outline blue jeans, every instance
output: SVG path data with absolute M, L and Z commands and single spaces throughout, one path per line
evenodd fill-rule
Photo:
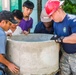
M 0 75 L 7 75 L 6 73 L 4 74 L 4 73 L 1 69 L 0 71 Z
M 0 75 L 3 75 L 3 71 L 0 70 Z

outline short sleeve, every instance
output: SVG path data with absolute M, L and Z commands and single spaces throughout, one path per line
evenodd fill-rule
M 3 36 L 0 36 L 0 54 L 5 54 L 5 49 L 6 43 L 5 36 L 1 35 Z
M 72 33 L 76 33 L 76 19 L 74 19 L 71 23 L 70 25 Z
M 41 24 L 43 23 L 39 22 L 36 26 L 34 30 L 34 33 L 41 33 L 42 28 L 41 30 Z
M 29 21 L 28 28 L 32 28 L 33 26 L 33 21 L 32 17 Z

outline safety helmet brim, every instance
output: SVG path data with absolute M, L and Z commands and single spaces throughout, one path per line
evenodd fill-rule
M 42 22 L 51 22 L 51 17 L 50 19 L 46 12 L 44 8 L 41 12 L 40 18 Z

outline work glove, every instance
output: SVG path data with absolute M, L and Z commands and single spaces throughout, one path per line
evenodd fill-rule
M 57 35 L 53 35 L 51 39 L 51 40 L 55 40 L 59 37 Z
M 56 35 L 54 35 L 51 39 L 51 40 L 55 40 L 56 43 L 62 43 L 64 38 L 63 36 L 59 37 Z

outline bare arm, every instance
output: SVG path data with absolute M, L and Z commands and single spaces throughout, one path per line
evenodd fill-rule
M 1 53 L 0 56 L 0 63 L 1 63 L 7 66 L 12 73 L 18 73 L 19 72 L 19 68 L 12 63 L 10 62 L 6 59 L 5 58 Z
M 76 33 L 71 34 L 70 36 L 66 37 L 63 39 L 63 43 L 67 43 L 74 44 L 76 43 Z

